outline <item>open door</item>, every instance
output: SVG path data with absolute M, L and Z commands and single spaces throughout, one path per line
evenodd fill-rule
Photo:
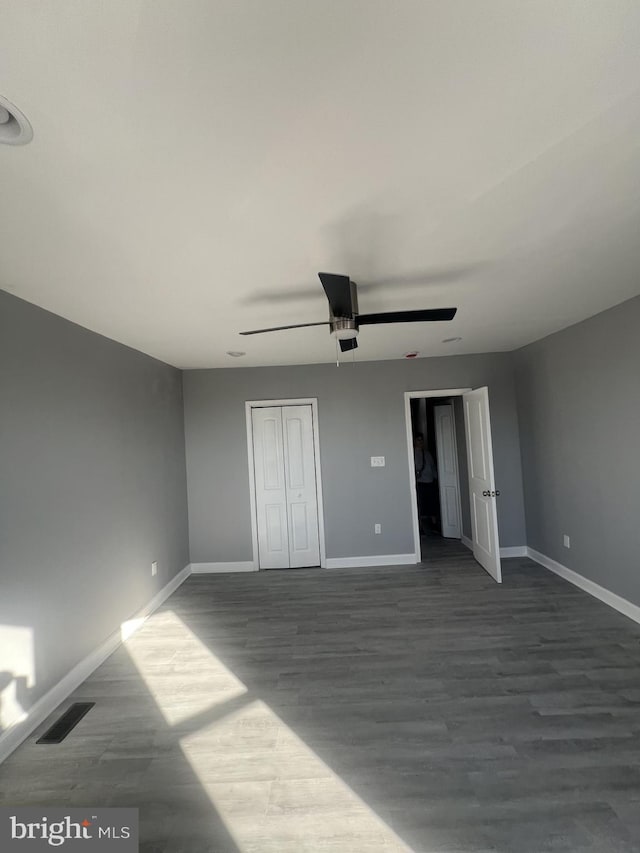
M 461 526 L 458 470 L 453 405 L 447 404 L 434 407 L 434 416 L 436 439 L 437 462 L 441 515 L 441 532 L 443 538 L 461 539 Z
M 490 423 L 488 392 L 488 387 L 482 387 L 463 394 L 468 460 L 472 531 L 473 553 L 475 558 L 498 583 L 502 582 L 497 519 L 495 482 Z

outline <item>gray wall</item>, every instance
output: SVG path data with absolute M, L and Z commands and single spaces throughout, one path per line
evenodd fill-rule
M 103 641 L 189 562 L 181 372 L 0 291 L 0 629 L 23 626 L 33 631 L 36 687 L 17 684 L 19 701 L 26 709 Z M 12 653 L 5 633 L 0 663 L 0 690 L 10 682 Z M 159 561 L 159 576 L 151 578 L 151 560 Z
M 465 431 L 464 414 L 464 409 L 462 397 L 452 397 L 453 404 L 456 434 L 457 456 L 459 475 L 461 511 L 461 526 L 463 535 L 470 539 L 472 538 L 468 468 L 468 462 Z M 501 546 L 506 546 L 505 542 L 501 541 Z M 498 535 L 503 538 L 501 530 Z M 524 544 L 524 540 L 519 544 Z
M 640 599 L 640 297 L 636 298 L 520 350 L 515 353 L 528 539 L 529 546 L 639 605 Z M 571 537 L 570 551 L 562 546 L 563 533 Z
M 480 355 L 418 360 L 348 363 L 338 368 L 332 365 L 185 371 L 184 377 L 185 411 L 191 562 L 251 561 L 252 556 L 248 469 L 244 402 L 248 400 L 317 397 L 319 410 L 319 429 L 327 557 L 340 557 L 413 553 L 413 541 L 403 393 L 407 390 L 489 386 L 496 475 L 503 497 L 498 505 L 501 545 L 508 546 L 524 545 L 525 536 L 518 428 L 511 356 L 507 354 Z M 370 455 L 385 455 L 387 467 L 372 469 L 369 462 Z M 373 533 L 376 521 L 382 524 L 382 536 Z

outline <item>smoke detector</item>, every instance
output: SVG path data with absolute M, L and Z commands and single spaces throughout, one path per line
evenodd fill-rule
M 24 145 L 30 142 L 33 137 L 33 131 L 30 123 L 24 114 L 13 104 L 0 94 L 0 143 L 11 145 Z

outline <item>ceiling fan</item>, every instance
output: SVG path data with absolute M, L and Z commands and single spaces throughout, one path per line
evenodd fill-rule
M 345 275 L 320 272 L 319 276 L 329 304 L 329 320 L 317 322 L 297 324 L 240 332 L 242 336 L 282 330 L 323 325 L 329 325 L 331 334 L 339 341 L 341 352 L 357 349 L 357 337 L 360 326 L 391 323 L 433 321 L 449 321 L 456 315 L 457 308 L 445 308 L 360 314 L 358 309 L 357 284 Z

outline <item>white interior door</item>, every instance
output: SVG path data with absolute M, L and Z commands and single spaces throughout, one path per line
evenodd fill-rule
M 441 532 L 443 537 L 461 539 L 461 530 L 459 484 L 453 406 L 448 404 L 434 407 L 438 476 L 441 513 Z
M 253 441 L 255 492 L 259 568 L 264 569 L 315 566 L 320 564 L 319 530 L 312 411 L 311 405 L 294 406 L 256 407 L 251 409 Z
M 293 568 L 315 566 L 320 565 L 319 531 L 312 412 L 311 405 L 282 407 L 282 415 L 288 532 L 289 554 L 289 566 Z
M 287 568 L 289 564 L 289 552 L 287 506 L 284 459 L 284 449 L 282 425 L 282 406 L 269 408 L 252 408 L 253 443 L 259 561 L 260 568 Z
M 463 394 L 468 463 L 473 547 L 474 557 L 498 583 L 502 581 L 497 520 L 495 482 L 490 423 L 488 391 L 487 387 L 482 387 Z

